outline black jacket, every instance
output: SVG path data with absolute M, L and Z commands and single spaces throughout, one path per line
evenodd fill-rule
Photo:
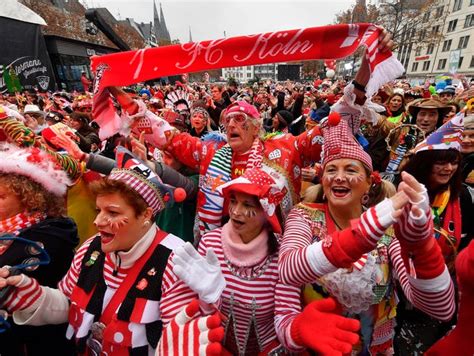
M 37 242 L 41 242 L 50 257 L 51 261 L 48 265 L 40 266 L 35 271 L 23 271 L 29 276 L 36 279 L 40 285 L 56 288 L 58 283 L 67 272 L 71 265 L 76 247 L 79 242 L 76 224 L 71 218 L 48 218 L 43 221 L 21 231 L 19 236 Z M 10 355 L 20 356 L 25 355 L 74 355 L 74 344 L 65 338 L 67 324 L 40 326 L 17 326 L 10 320 L 12 328 L 0 335 L 0 352 L 1 356 Z M 27 259 L 33 257 L 28 252 L 25 244 L 18 242 L 13 242 L 4 254 L 0 255 L 0 266 L 12 266 L 22 263 Z

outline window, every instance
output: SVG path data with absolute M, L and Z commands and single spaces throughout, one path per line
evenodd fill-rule
M 470 6 L 473 6 L 474 4 L 474 0 L 470 0 Z
M 427 22 L 428 21 L 430 16 L 430 12 L 428 11 L 424 14 L 423 21 L 423 22 Z
M 247 78 L 251 78 L 252 77 L 251 73 L 247 73 Z
M 421 52 L 421 47 L 417 47 L 417 48 L 415 52 L 415 56 L 420 56 Z
M 467 47 L 469 40 L 470 36 L 469 35 L 467 36 L 460 37 L 458 47 L 458 49 L 463 49 L 467 48 Z
M 416 72 L 418 69 L 418 62 L 414 62 L 412 65 L 412 72 Z M 474 56 L 473 57 L 474 59 Z
M 423 64 L 423 69 L 421 70 L 425 71 L 428 71 L 430 66 L 430 61 L 424 61 Z
M 446 65 L 447 61 L 447 59 L 440 59 L 438 63 L 438 65 L 437 69 L 440 70 L 444 69 Z
M 457 21 L 459 20 L 456 19 L 451 21 L 450 21 L 448 25 L 448 29 L 447 32 L 451 32 L 455 30 L 457 25 Z
M 251 70 L 251 66 L 247 66 L 247 70 Z
M 456 0 L 454 1 L 453 12 L 460 10 L 462 6 L 462 0 Z
M 451 47 L 452 41 L 450 38 L 449 40 L 445 40 L 443 44 L 442 52 L 444 52 L 449 51 Z
M 467 15 L 465 20 L 464 27 L 465 28 L 466 28 L 474 26 L 474 14 L 471 14 Z
M 434 35 L 438 33 L 440 28 L 440 26 L 438 25 L 434 26 L 432 28 L 432 34 L 434 34 Z
M 434 44 L 429 44 L 427 47 L 426 55 L 427 54 L 432 54 L 434 50 Z
M 420 41 L 424 40 L 424 39 L 426 36 L 426 29 L 422 29 L 421 31 L 420 29 L 419 35 L 419 39 Z
M 436 10 L 436 17 L 438 18 L 442 16 L 444 8 L 443 6 L 439 6 Z
M 468 67 L 473 68 L 474 66 L 474 54 L 471 58 L 470 66 Z
M 460 57 L 459 61 L 458 68 L 461 68 L 463 61 L 464 57 Z

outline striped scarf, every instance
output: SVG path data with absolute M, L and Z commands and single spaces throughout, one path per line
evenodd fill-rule
M 228 144 L 217 151 L 213 157 L 210 163 L 205 176 L 200 178 L 200 189 L 198 201 L 198 205 L 195 228 L 198 239 L 206 232 L 220 227 L 223 214 L 224 201 L 224 197 L 219 193 L 217 189 L 220 185 L 224 184 L 232 179 L 231 175 L 232 167 L 232 150 Z M 260 139 L 256 139 L 252 145 L 246 169 L 256 168 L 261 167 L 263 158 L 263 144 Z
M 38 213 L 30 214 L 22 212 L 16 215 L 6 219 L 0 221 L 0 234 L 8 233 L 13 235 L 18 236 L 21 230 L 32 226 L 40 222 L 46 218 L 46 214 Z M 4 241 L 0 241 L 0 255 L 6 251 L 13 241 L 14 240 L 8 240 Z

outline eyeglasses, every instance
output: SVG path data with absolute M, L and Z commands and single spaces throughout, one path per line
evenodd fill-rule
M 248 120 L 248 116 L 246 114 L 239 112 L 235 112 L 227 114 L 222 118 L 222 120 L 221 124 L 227 129 L 232 119 L 237 125 L 242 126 Z
M 35 270 L 40 266 L 49 264 L 51 260 L 42 243 L 23 238 L 10 234 L 0 235 L 0 243 L 4 242 L 15 243 L 21 243 L 25 244 L 25 251 L 28 256 L 22 263 L 9 267 L 10 276 L 19 275 L 23 270 L 30 272 Z M 11 327 L 7 320 L 8 314 L 5 310 L 0 310 L 0 334 Z M 0 306 L 2 306 L 14 286 L 8 286 L 0 290 Z

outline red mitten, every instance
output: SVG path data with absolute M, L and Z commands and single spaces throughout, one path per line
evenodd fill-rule
M 312 349 L 322 355 L 329 355 L 333 356 L 346 354 L 351 352 L 352 348 L 359 340 L 359 336 L 357 333 L 360 327 L 360 322 L 354 319 L 346 318 L 338 314 L 338 307 L 336 301 L 330 297 L 326 299 L 315 301 L 306 306 L 302 313 L 297 316 L 292 323 L 291 328 L 291 336 L 296 344 Z
M 188 356 L 196 355 L 217 356 L 221 354 L 222 350 L 221 341 L 224 335 L 224 330 L 221 324 L 221 319 L 218 312 L 210 316 L 203 316 L 200 311 L 199 306 L 199 301 L 196 299 L 183 309 L 176 316 L 163 331 L 160 341 L 157 347 L 156 356 Z

